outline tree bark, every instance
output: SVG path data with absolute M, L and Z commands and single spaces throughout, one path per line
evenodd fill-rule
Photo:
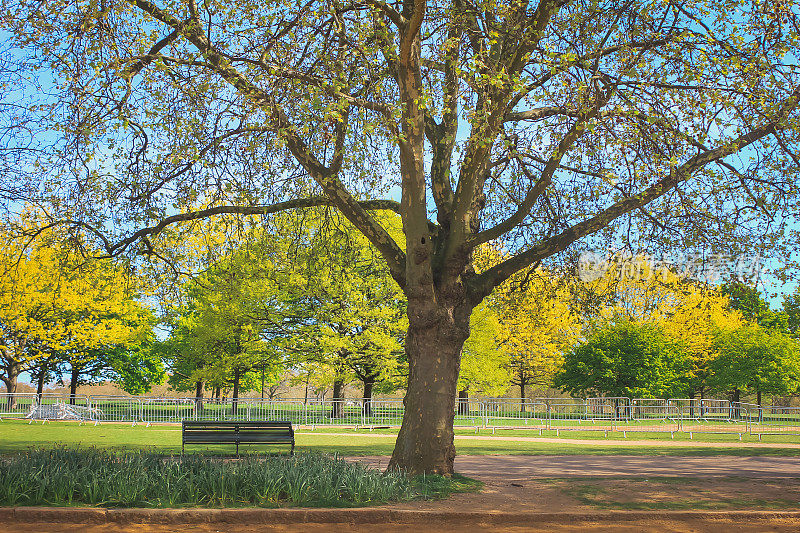
M 461 390 L 458 394 L 458 414 L 464 416 L 469 415 L 469 395 L 468 390 Z
M 16 406 L 17 401 L 16 396 L 19 372 L 19 369 L 9 364 L 6 375 L 1 378 L 5 385 L 7 391 L 6 406 L 9 411 L 13 410 Z
M 333 387 L 333 393 L 331 414 L 331 418 L 339 418 L 343 417 L 344 391 L 344 380 L 338 377 L 334 382 Z
M 731 418 L 738 418 L 739 414 L 739 406 L 741 393 L 739 388 L 735 388 L 733 392 L 732 402 L 733 404 L 731 411 Z
M 240 384 L 241 372 L 240 368 L 237 365 L 234 369 L 233 389 L 232 394 L 231 416 L 235 419 L 237 417 L 238 405 L 239 388 Z
M 37 389 L 36 393 L 39 398 L 43 392 L 43 388 L 46 375 L 46 369 L 42 368 L 38 376 L 37 383 Z
M 10 348 L 0 348 L 0 359 L 4 364 L 5 375 L 0 375 L 0 380 L 2 380 L 6 387 L 7 396 L 6 403 L 8 410 L 12 410 L 16 407 L 17 403 L 16 395 L 18 386 L 18 378 L 22 370 L 22 362 L 7 351 Z M 16 348 L 19 352 L 24 353 L 26 345 L 26 341 L 11 341 L 16 344 Z
M 198 416 L 202 415 L 204 407 L 203 403 L 204 389 L 204 381 L 199 379 L 196 383 L 195 394 L 195 406 L 196 412 Z
M 69 401 L 70 405 L 75 405 L 77 390 L 78 382 L 80 374 L 80 367 L 74 364 L 71 365 L 70 390 L 70 394 Z
M 261 398 L 262 402 L 263 402 L 265 395 L 265 366 L 262 365 L 261 370 Z
M 364 386 L 363 389 L 363 403 L 364 415 L 368 417 L 372 416 L 372 409 L 373 391 L 375 379 L 370 376 L 363 381 Z
M 757 404 L 760 408 L 762 404 L 762 392 L 761 390 L 757 390 Z
M 469 335 L 469 319 L 472 308 L 464 299 L 448 306 L 441 304 L 437 307 L 435 302 L 409 298 L 409 326 L 405 347 L 409 365 L 409 382 L 404 401 L 405 411 L 393 454 L 388 469 L 393 470 L 402 470 L 414 475 L 425 473 L 429 474 L 452 475 L 455 454 L 453 425 L 461 351 L 464 342 Z M 436 317 L 427 322 L 424 317 Z

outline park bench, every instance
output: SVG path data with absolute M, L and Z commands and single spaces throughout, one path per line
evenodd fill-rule
M 280 444 L 291 445 L 290 455 L 293 455 L 295 443 L 293 427 L 291 421 L 182 421 L 182 455 L 186 444 L 235 444 L 237 458 L 239 454 L 239 444 Z

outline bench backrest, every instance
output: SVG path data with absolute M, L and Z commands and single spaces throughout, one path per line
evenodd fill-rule
M 210 429 L 228 429 L 237 427 L 241 428 L 256 429 L 292 429 L 292 421 L 192 421 L 184 420 L 182 424 L 184 428 Z

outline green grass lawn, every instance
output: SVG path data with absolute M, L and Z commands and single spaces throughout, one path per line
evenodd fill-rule
M 630 431 L 608 431 L 606 436 L 605 431 L 585 430 L 572 430 L 566 431 L 562 429 L 557 432 L 553 430 L 514 429 L 498 428 L 479 429 L 458 427 L 455 430 L 456 435 L 473 436 L 494 436 L 506 438 L 520 437 L 533 438 L 543 437 L 550 438 L 591 440 L 597 440 L 599 444 L 608 439 L 621 440 L 640 440 L 730 443 L 732 446 L 740 442 L 760 442 L 779 445 L 786 444 L 800 444 L 800 435 L 763 435 L 760 441 L 758 435 L 741 434 L 741 441 L 738 433 L 700 433 L 668 432 L 648 431 L 644 432 Z M 377 429 L 344 427 L 316 427 L 313 432 L 322 434 L 329 433 L 378 434 L 397 435 L 397 428 L 381 428 Z
M 7 453 L 35 447 L 42 448 L 58 444 L 70 446 L 93 446 L 98 448 L 148 450 L 168 454 L 181 453 L 181 434 L 179 425 L 132 426 L 125 424 L 106 423 L 96 426 L 89 424 L 82 425 L 72 422 L 29 423 L 18 420 L 2 420 L 0 424 L 0 453 Z M 700 455 L 775 456 L 800 456 L 800 449 L 780 447 L 784 442 L 798 442 L 798 437 L 778 436 L 764 436 L 764 442 L 773 443 L 775 447 L 745 448 L 738 446 L 738 437 L 729 435 L 695 435 L 695 440 L 701 439 L 718 442 L 729 442 L 730 446 L 713 448 L 697 446 L 672 447 L 637 445 L 626 446 L 604 445 L 602 433 L 586 432 L 560 432 L 562 438 L 596 438 L 596 444 L 557 443 L 504 440 L 476 440 L 458 439 L 456 443 L 458 454 L 511 454 L 534 455 L 560 454 L 625 455 L 655 455 L 696 456 Z M 356 430 L 341 428 L 327 429 L 296 435 L 297 451 L 315 451 L 345 455 L 389 455 L 393 449 L 396 430 Z M 213 453 L 232 453 L 234 447 L 214 446 L 198 446 L 187 447 L 187 452 L 193 453 L 208 449 Z M 539 436 L 535 431 L 497 432 L 503 436 Z M 630 439 L 645 438 L 648 434 L 628 434 Z M 457 434 L 476 435 L 472 430 L 458 430 Z M 252 451 L 263 452 L 265 447 L 252 447 Z M 482 430 L 478 434 L 491 435 L 491 431 Z M 757 437 L 743 436 L 750 441 L 757 441 Z M 555 436 L 554 432 L 544 432 L 546 436 Z M 330 433 L 347 433 L 341 437 Z M 621 438 L 621 434 L 608 437 Z

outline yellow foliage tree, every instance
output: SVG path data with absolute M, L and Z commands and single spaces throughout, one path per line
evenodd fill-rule
M 147 311 L 133 299 L 134 292 L 129 278 L 122 269 L 108 261 L 85 261 L 61 236 L 54 233 L 43 235 L 33 243 L 4 230 L 0 253 L 0 377 L 10 395 L 8 401 L 13 406 L 19 374 L 34 369 L 47 358 L 56 354 L 70 366 L 73 394 L 81 371 L 101 355 L 98 350 L 105 346 L 129 345 L 150 335 L 151 325 L 146 318 Z
M 538 269 L 523 276 L 519 274 L 497 289 L 493 298 L 501 312 L 501 327 L 500 332 L 501 344 L 510 357 L 508 367 L 511 376 L 510 383 L 519 387 L 522 403 L 526 398 L 526 387 L 550 387 L 555 373 L 563 366 L 563 353 L 580 339 L 582 327 L 578 315 L 572 309 L 568 287 L 555 275 L 545 269 Z
M 474 308 L 470 321 L 470 336 L 464 344 L 462 351 L 461 364 L 458 386 L 459 396 L 459 414 L 468 412 L 469 393 L 479 393 L 491 396 L 499 396 L 505 393 L 509 386 L 510 375 L 508 369 L 510 361 L 509 355 L 500 345 L 500 334 L 502 330 L 498 314 L 486 301 Z
M 544 268 L 538 268 L 530 271 L 517 273 L 495 290 L 490 297 L 490 304 L 497 313 L 499 321 L 496 338 L 507 360 L 506 365 L 510 384 L 518 386 L 523 404 L 527 396 L 526 389 L 530 387 L 551 387 L 553 377 L 563 364 L 563 352 L 579 340 L 582 328 L 579 316 L 573 309 L 569 287 L 564 278 Z M 503 259 L 503 251 L 487 246 L 478 251 L 476 263 L 481 269 L 489 268 Z

